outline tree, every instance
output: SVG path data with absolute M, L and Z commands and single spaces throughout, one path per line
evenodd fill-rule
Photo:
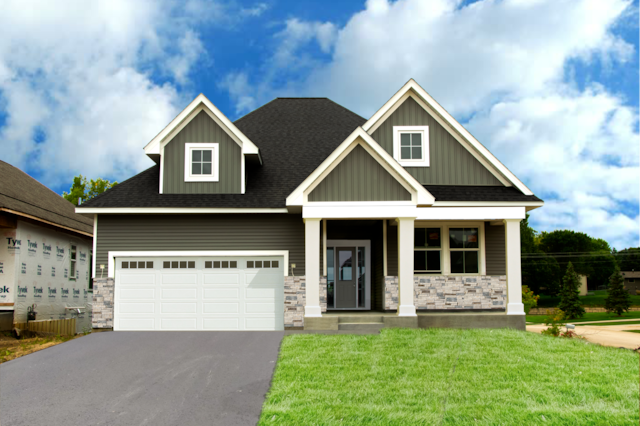
M 540 237 L 539 248 L 550 256 L 555 257 L 559 264 L 572 263 L 576 272 L 589 277 L 589 285 L 593 288 L 607 283 L 609 277 L 613 272 L 615 268 L 615 259 L 612 254 L 612 251 L 609 245 L 605 240 L 593 238 L 584 233 L 567 230 L 558 230 L 551 232 L 541 232 Z
M 624 287 L 624 279 L 618 267 L 617 266 L 614 272 L 609 279 L 609 288 L 608 295 L 605 301 L 605 309 L 609 312 L 614 312 L 619 316 L 621 316 L 623 312 L 628 312 L 631 305 L 631 297 L 627 290 Z
M 527 286 L 536 293 L 541 293 L 555 295 L 558 293 L 560 285 L 561 271 L 557 261 L 552 257 L 546 255 L 539 247 L 539 235 L 529 224 L 529 215 L 527 214 L 526 218 L 520 222 L 522 263 L 522 284 Z
M 628 248 L 615 253 L 614 254 L 618 264 L 621 271 L 640 271 L 640 247 L 638 248 Z
M 78 206 L 80 198 L 84 203 L 85 202 L 91 199 L 118 184 L 116 181 L 112 182 L 101 178 L 93 179 L 89 181 L 82 175 L 74 177 L 73 183 L 68 194 L 64 191 L 62 196 L 73 204 Z
M 558 308 L 565 313 L 566 318 L 570 319 L 575 318 L 581 318 L 586 313 L 582 305 L 579 296 L 580 279 L 571 262 L 568 262 L 567 269 L 563 279 L 560 294 L 561 299 Z

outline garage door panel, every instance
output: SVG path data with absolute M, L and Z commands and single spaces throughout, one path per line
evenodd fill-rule
M 168 302 L 163 302 L 161 305 L 161 313 L 185 314 L 189 314 L 196 313 L 197 309 L 196 303 L 190 303 Z
M 239 303 L 203 303 L 203 313 L 207 314 L 224 313 L 236 313 L 234 314 L 240 313 Z
M 126 285 L 127 284 L 137 284 L 135 285 L 144 284 L 155 284 L 156 280 L 155 274 L 151 273 L 141 273 L 137 274 L 133 273 L 123 273 L 119 283 Z
M 122 318 L 118 320 L 119 324 L 119 330 L 154 330 L 155 323 L 153 318 Z
M 193 273 L 192 274 L 178 273 L 163 273 L 162 276 L 162 284 L 196 284 L 197 280 L 197 274 Z
M 155 288 L 137 288 L 131 287 L 133 288 L 124 288 L 120 289 L 119 295 L 120 300 L 128 300 L 155 299 Z
M 239 318 L 203 318 L 203 330 L 239 330 Z
M 249 318 L 245 318 L 245 325 L 244 329 L 251 330 L 272 330 L 276 329 L 276 322 L 275 318 L 271 317 L 253 317 Z
M 245 313 L 258 313 L 262 314 L 265 313 L 269 313 L 273 314 L 273 302 L 253 303 L 245 303 Z
M 144 314 L 151 313 L 155 313 L 155 303 L 151 302 L 147 303 L 141 303 L 121 302 L 118 306 L 119 313 L 131 313 L 135 314 L 140 313 Z
M 204 300 L 215 299 L 237 299 L 240 293 L 238 288 L 204 288 L 203 295 Z
M 271 287 L 265 287 L 261 288 L 245 288 L 245 295 L 246 299 L 265 299 L 263 298 L 275 299 L 278 292 L 282 290 Z
M 204 273 L 204 284 L 214 285 L 217 284 L 239 284 L 240 280 L 240 275 L 236 273 L 234 274 L 224 273 L 214 274 L 208 273 Z
M 162 300 L 170 299 L 174 300 L 176 299 L 197 300 L 197 287 L 191 287 L 187 288 L 161 288 Z
M 283 278 L 283 274 L 265 273 L 246 273 L 246 281 L 248 285 L 253 286 L 271 286 L 276 285 L 282 283 Z
M 191 318 L 180 318 L 163 317 L 161 320 L 161 330 L 196 330 L 197 321 L 195 317 Z
M 264 257 L 186 257 L 174 258 L 160 256 L 152 258 L 116 259 L 116 270 L 114 324 L 116 330 L 282 330 L 284 326 L 284 304 L 283 259 Z M 122 268 L 123 262 L 136 263 L 150 268 Z M 268 268 L 278 260 L 280 268 Z

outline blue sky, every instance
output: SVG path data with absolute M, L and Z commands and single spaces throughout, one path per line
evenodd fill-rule
M 123 180 L 152 165 L 141 148 L 201 91 L 233 120 L 278 96 L 326 96 L 367 118 L 410 78 L 414 78 L 522 180 L 547 204 L 532 213 L 531 221 L 538 230 L 575 229 L 606 240 L 618 248 L 639 245 L 640 141 L 638 130 L 639 85 L 638 2 L 627 0 L 503 0 L 499 1 L 413 0 L 356 2 L 266 1 L 110 1 L 59 1 L 7 2 L 0 20 L 0 158 L 24 170 L 59 193 L 68 189 L 75 174 Z

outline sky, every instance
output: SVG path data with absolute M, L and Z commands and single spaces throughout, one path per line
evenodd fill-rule
M 153 165 L 141 149 L 201 92 L 233 121 L 278 96 L 326 96 L 367 119 L 412 77 L 546 203 L 531 213 L 530 223 L 539 231 L 571 229 L 604 239 L 618 249 L 640 245 L 639 33 L 638 0 L 452 0 L 286 1 L 282 0 L 234 1 L 176 0 L 144 1 L 5 1 L 0 16 L 0 159 L 19 167 L 58 193 L 69 189 L 74 175 L 122 181 Z

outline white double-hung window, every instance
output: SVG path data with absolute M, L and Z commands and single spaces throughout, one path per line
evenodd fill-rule
M 185 182 L 217 182 L 219 179 L 219 143 L 185 143 Z
M 399 162 L 401 166 L 408 167 L 429 167 L 429 137 L 428 126 L 393 126 L 393 150 L 394 158 Z

